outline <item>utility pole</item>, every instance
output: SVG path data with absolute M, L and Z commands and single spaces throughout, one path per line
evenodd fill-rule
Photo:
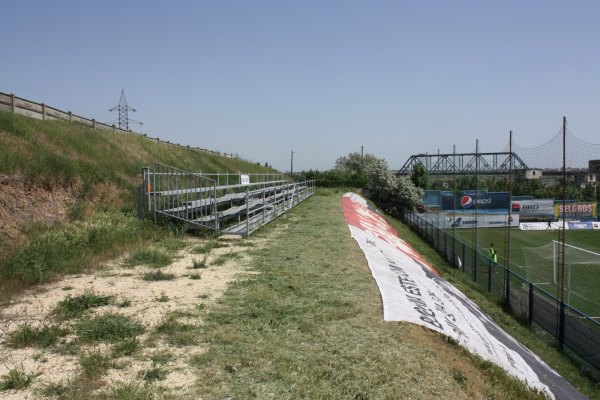
M 364 167 L 364 147 L 365 146 L 361 145 L 361 163 Z
M 475 175 L 474 173 L 475 181 L 475 198 L 473 206 L 474 215 L 474 228 L 472 233 L 473 237 L 473 264 L 472 277 L 473 281 L 477 281 L 477 265 L 478 259 L 477 255 L 478 253 L 477 248 L 478 214 L 478 204 L 477 200 L 479 199 L 478 176 L 479 168 L 479 139 L 476 139 L 476 144 Z
M 558 347 L 562 351 L 564 343 L 565 317 L 564 286 L 565 262 L 565 255 L 564 253 L 566 220 L 565 216 L 566 198 L 566 129 L 566 117 L 563 117 L 563 124 L 562 131 L 563 141 L 562 180 L 563 187 L 562 194 L 562 229 L 559 229 L 558 262 L 557 309 L 557 318 L 558 322 L 557 327 L 558 331 L 556 336 Z M 559 218 L 561 217 L 561 213 L 559 211 Z
M 510 253 L 511 233 L 512 211 L 512 167 L 513 163 L 512 146 L 512 129 L 509 133 L 509 178 L 508 182 L 509 202 L 507 224 L 505 234 L 505 252 L 504 256 L 505 270 L 505 281 L 504 296 L 506 304 L 510 304 L 510 280 L 511 276 L 510 267 Z
M 293 176 L 293 162 L 294 152 L 292 149 L 291 154 L 291 162 L 290 175 Z

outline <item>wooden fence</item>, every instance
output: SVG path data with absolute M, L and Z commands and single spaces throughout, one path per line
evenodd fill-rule
M 153 138 L 143 134 L 131 131 L 122 130 L 114 125 L 110 125 L 98 122 L 94 119 L 85 118 L 74 114 L 70 111 L 66 112 L 53 107 L 48 106 L 43 103 L 38 103 L 18 97 L 13 94 L 9 94 L 0 92 L 0 110 L 6 111 L 17 114 L 41 120 L 64 120 L 97 129 L 111 130 L 114 132 L 131 132 L 157 142 L 204 152 L 225 157 L 239 159 L 238 154 L 228 153 L 223 153 L 198 147 L 183 146 L 178 143 L 172 143 L 169 141 L 162 141 L 158 138 Z

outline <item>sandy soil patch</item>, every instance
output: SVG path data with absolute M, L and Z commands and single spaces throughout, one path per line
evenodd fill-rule
M 166 376 L 155 383 L 177 395 L 187 395 L 186 390 L 196 379 L 188 363 L 190 358 L 205 351 L 201 346 L 183 347 L 172 346 L 153 335 L 155 329 L 168 315 L 184 315 L 182 323 L 202 324 L 202 317 L 235 280 L 246 279 L 255 272 L 248 269 L 251 251 L 261 248 L 287 227 L 281 226 L 269 234 L 269 238 L 249 239 L 239 242 L 221 242 L 207 254 L 193 254 L 191 249 L 208 241 L 196 238 L 187 239 L 186 248 L 177 252 L 176 260 L 160 271 L 175 275 L 175 279 L 162 281 L 144 281 L 141 276 L 158 269 L 145 266 L 125 267 L 124 258 L 114 260 L 93 274 L 67 276 L 56 282 L 31 290 L 0 309 L 0 376 L 4 376 L 12 369 L 19 368 L 35 377 L 32 386 L 26 390 L 0 392 L 2 399 L 16 399 L 39 398 L 39 389 L 50 383 L 63 384 L 75 380 L 82 371 L 79 361 L 79 355 L 93 351 L 111 356 L 111 345 L 81 345 L 74 333 L 62 338 L 59 344 L 47 349 L 32 348 L 14 349 L 8 345 L 10 334 L 25 324 L 35 327 L 57 323 L 73 332 L 74 321 L 58 322 L 51 314 L 59 303 L 69 296 L 77 296 L 88 291 L 105 296 L 113 296 L 111 304 L 90 310 L 92 314 L 116 313 L 127 316 L 144 326 L 146 332 L 138 337 L 142 348 L 132 356 L 114 359 L 117 368 L 111 368 L 101 379 L 108 385 L 123 383 L 142 382 L 143 372 L 157 367 L 152 355 L 162 352 L 171 356 L 160 365 Z M 64 350 L 70 344 L 78 344 L 76 354 L 70 354 Z M 204 258 L 206 262 L 206 268 L 194 268 L 194 260 L 200 261 Z

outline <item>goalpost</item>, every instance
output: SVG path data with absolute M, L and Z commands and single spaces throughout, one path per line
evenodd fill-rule
M 593 314 L 597 316 L 600 303 L 600 253 L 564 243 L 564 290 L 566 304 L 577 305 L 579 309 L 589 307 L 594 310 Z M 559 282 L 559 261 L 561 243 L 553 239 L 549 244 L 537 247 L 526 247 L 522 248 L 525 262 L 523 266 L 526 272 L 527 279 L 531 282 L 543 286 L 550 287 L 550 291 L 556 290 Z M 585 311 L 592 312 L 589 308 Z
M 600 254 L 589 250 L 564 243 L 565 279 L 564 286 L 567 295 L 565 303 L 570 304 L 570 296 L 572 291 L 576 295 L 582 296 L 582 294 L 577 292 L 577 287 L 573 287 L 573 278 L 572 274 L 574 267 L 586 265 L 596 265 L 600 266 Z M 553 254 L 552 252 L 553 268 L 553 281 L 554 285 L 558 285 L 559 279 L 558 274 L 559 258 L 561 243 L 553 239 L 552 244 Z

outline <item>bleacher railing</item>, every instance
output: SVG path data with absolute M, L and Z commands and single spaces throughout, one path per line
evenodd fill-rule
M 284 178 L 284 174 L 252 174 L 212 173 L 206 174 L 188 172 L 154 162 L 152 168 L 144 168 L 142 172 L 143 183 L 138 192 L 138 215 L 142 218 L 144 214 L 151 213 L 156 224 L 163 219 L 179 221 L 188 228 L 213 230 L 217 234 L 226 233 L 248 235 L 314 194 L 315 188 L 315 181 L 291 182 Z

